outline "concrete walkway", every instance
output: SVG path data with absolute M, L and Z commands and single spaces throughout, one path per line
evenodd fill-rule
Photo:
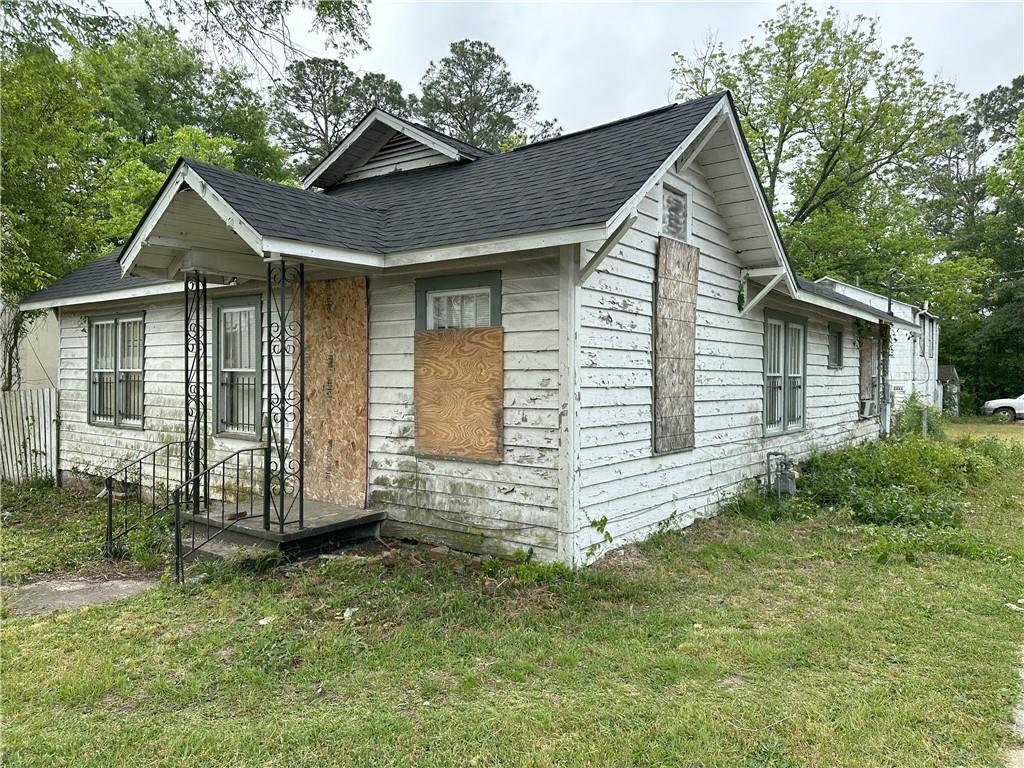
M 157 585 L 158 581 L 154 579 L 114 579 L 103 581 L 90 581 L 79 579 L 56 579 L 30 583 L 6 590 L 6 604 L 11 616 L 20 616 L 46 613 L 57 610 L 76 608 L 123 599 L 140 593 Z

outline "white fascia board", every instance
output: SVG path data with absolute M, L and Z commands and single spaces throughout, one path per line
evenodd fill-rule
M 542 248 L 569 245 L 596 240 L 605 240 L 608 236 L 608 230 L 602 225 L 590 225 L 493 239 L 434 248 L 428 248 L 394 252 L 385 256 L 383 265 L 387 268 L 406 266 L 431 262 L 451 260 Z
M 238 235 L 257 255 L 263 253 L 262 235 L 258 232 L 223 199 L 219 193 L 196 172 L 186 166 L 185 182 L 209 205 L 234 233 Z
M 720 117 L 725 113 L 729 112 L 726 95 L 720 100 L 701 121 L 682 141 L 635 193 L 625 202 L 607 222 L 606 227 L 608 231 L 614 231 L 625 218 L 634 213 L 646 195 L 659 183 L 666 172 L 671 169 L 676 162 L 690 146 L 705 139 L 704 132 L 711 124 L 719 122 Z
M 884 322 L 899 328 L 910 330 L 917 328 L 917 326 L 895 317 L 887 316 L 880 313 L 867 312 L 836 301 L 807 292 L 800 291 L 794 298 L 801 302 L 827 309 L 849 316 L 873 322 Z
M 814 280 L 815 283 L 823 284 L 829 282 L 836 283 L 860 292 L 866 294 L 889 301 L 886 295 L 873 291 L 864 288 L 829 276 L 825 276 Z M 894 297 L 892 300 L 893 305 L 901 305 L 916 311 L 920 310 L 918 306 Z
M 183 285 L 179 282 L 122 289 L 90 294 L 72 296 L 49 300 L 42 300 L 22 303 L 20 308 L 24 311 L 108 302 L 162 295 L 181 293 Z
M 182 163 L 174 178 L 162 191 L 143 221 L 130 240 L 126 243 L 119 259 L 121 268 L 122 276 L 128 274 L 136 259 L 142 246 L 177 194 L 185 184 L 185 172 L 187 167 Z
M 262 236 L 220 196 L 211 185 L 184 162 L 176 173 L 176 178 L 167 185 L 124 250 L 120 260 L 122 275 L 129 275 L 139 253 L 177 193 L 186 186 L 195 191 L 206 204 L 225 222 L 226 226 L 236 234 L 257 254 L 262 253 Z
M 753 192 L 763 219 L 764 224 L 767 229 L 778 264 L 785 272 L 785 281 L 790 295 L 796 297 L 799 293 L 798 283 L 785 255 L 785 250 L 778 233 L 773 217 L 755 171 L 750 161 L 749 155 L 743 143 L 745 141 L 732 109 L 727 106 L 725 110 L 727 114 L 726 124 L 729 128 L 737 147 L 741 165 L 744 170 L 745 177 Z
M 290 256 L 317 261 L 323 263 L 332 263 L 347 266 L 365 267 L 377 269 L 384 267 L 384 255 L 350 250 L 333 246 L 310 243 L 279 238 L 263 238 L 263 252 L 283 256 Z
M 332 166 L 375 122 L 379 122 L 454 160 L 462 158 L 461 153 L 453 147 L 413 126 L 378 109 L 374 109 L 361 121 L 331 153 L 303 178 L 300 186 L 304 189 L 310 188 L 322 174 Z

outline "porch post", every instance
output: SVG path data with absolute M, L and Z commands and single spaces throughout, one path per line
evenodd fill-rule
M 207 285 L 205 275 L 199 272 L 184 275 L 185 321 L 185 461 L 184 476 L 191 479 L 191 503 L 193 517 L 199 514 L 201 491 L 200 475 L 206 470 L 206 445 L 208 432 L 207 409 L 208 375 L 207 342 Z
M 264 527 L 269 528 L 272 509 L 279 529 L 282 533 L 286 525 L 296 523 L 302 529 L 304 522 L 304 264 L 278 259 L 267 261 L 267 366 L 266 391 L 268 440 Z

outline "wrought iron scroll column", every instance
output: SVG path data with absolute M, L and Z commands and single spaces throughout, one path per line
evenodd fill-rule
M 304 524 L 304 264 L 281 260 L 267 261 L 267 363 L 266 367 L 267 449 L 265 456 L 264 504 L 264 528 L 268 530 L 273 522 L 282 533 L 286 525 L 297 524 L 300 529 Z
M 206 453 L 208 433 L 207 399 L 208 387 L 207 324 L 207 282 L 204 274 L 196 272 L 186 274 L 184 282 L 185 317 L 185 443 L 183 476 L 192 479 L 190 491 L 192 515 L 198 515 L 203 488 L 201 478 L 206 469 Z

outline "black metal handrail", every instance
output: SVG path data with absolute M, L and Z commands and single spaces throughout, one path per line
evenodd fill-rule
M 184 560 L 243 520 L 263 517 L 268 490 L 269 476 L 265 469 L 268 447 L 260 446 L 238 450 L 202 471 L 185 479 L 171 494 L 171 503 L 174 508 L 175 544 L 175 576 L 178 583 L 184 582 Z M 182 522 L 183 507 L 190 508 L 191 520 L 188 545 L 183 541 Z M 197 529 L 205 522 L 206 538 L 197 537 Z
M 104 478 L 104 485 L 107 501 L 106 529 L 104 551 L 108 557 L 115 553 L 115 541 L 126 538 L 128 534 L 170 507 L 173 503 L 172 490 L 180 485 L 185 475 L 184 468 L 185 440 L 163 444 L 126 464 Z

